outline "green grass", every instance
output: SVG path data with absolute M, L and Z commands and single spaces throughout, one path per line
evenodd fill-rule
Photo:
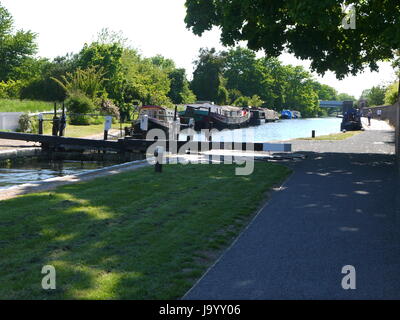
M 103 134 L 104 132 L 104 124 L 94 125 L 83 126 L 79 126 L 67 124 L 67 126 L 65 134 L 66 137 L 85 137 L 98 134 Z M 52 131 L 50 123 L 48 123 L 45 127 L 44 134 L 49 135 L 51 135 Z M 117 123 L 112 125 L 112 129 L 119 129 L 120 127 L 119 123 Z M 124 124 L 123 127 L 125 126 Z
M 0 99 L 0 112 L 23 112 L 27 113 L 31 112 L 32 113 L 36 112 L 51 111 L 54 109 L 53 104 L 49 102 L 39 101 L 24 100 L 4 99 Z
M 255 163 L 255 173 L 250 176 L 235 176 L 235 167 L 231 165 L 165 165 L 163 174 L 155 174 L 151 167 L 83 183 L 64 186 L 55 191 L 29 195 L 0 202 L 0 299 L 176 299 L 182 297 L 217 257 L 221 250 L 231 243 L 266 197 L 266 193 L 272 186 L 282 182 L 290 173 L 289 169 L 281 165 L 266 163 Z M 42 270 L 43 265 L 53 265 L 57 272 L 57 289 L 53 291 L 41 290 Z
M 344 133 L 331 134 L 329 135 L 318 136 L 315 138 L 301 138 L 298 140 L 331 140 L 335 141 L 340 140 L 344 140 L 354 136 L 361 133 L 363 131 L 348 131 Z

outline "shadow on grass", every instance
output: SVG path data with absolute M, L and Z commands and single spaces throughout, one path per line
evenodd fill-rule
M 137 171 L 96 179 L 92 181 L 59 187 L 56 191 L 29 195 L 0 202 L 0 268 L 0 298 L 5 299 L 169 299 L 180 298 L 202 274 L 206 268 L 215 258 L 215 252 L 229 244 L 247 222 L 264 198 L 266 191 L 284 179 L 291 172 L 288 168 L 274 164 L 258 163 L 254 174 L 248 177 L 235 176 L 235 167 L 226 165 L 166 166 L 162 175 L 156 175 L 153 168 L 145 168 Z M 57 272 L 57 290 L 47 292 L 41 288 L 42 275 L 41 270 L 44 265 L 53 265 Z

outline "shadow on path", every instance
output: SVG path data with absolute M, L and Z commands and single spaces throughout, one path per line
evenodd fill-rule
M 395 173 L 394 156 L 382 154 L 308 153 L 309 159 L 294 165 L 295 172 L 281 191 L 276 193 L 268 204 L 236 242 L 185 297 L 185 299 L 364 299 L 400 299 L 400 261 L 399 222 L 396 218 L 396 188 L 399 180 Z M 341 272 L 344 265 L 354 265 L 357 273 L 357 290 L 342 290 L 341 281 L 344 276 Z

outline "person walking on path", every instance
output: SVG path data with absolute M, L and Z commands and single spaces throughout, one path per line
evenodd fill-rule
M 372 113 L 371 110 L 369 110 L 367 115 L 368 119 L 368 126 L 371 126 Z

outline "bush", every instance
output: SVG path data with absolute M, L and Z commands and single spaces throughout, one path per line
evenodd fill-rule
M 25 133 L 30 132 L 32 132 L 32 125 L 31 118 L 28 114 L 24 113 L 26 114 L 21 115 L 19 119 L 19 129 L 20 131 Z
M 102 115 L 109 115 L 114 117 L 112 118 L 116 118 L 118 119 L 120 115 L 119 109 L 111 100 L 107 99 L 103 99 L 100 105 L 100 110 L 99 110 Z
M 0 82 L 0 99 L 18 98 L 19 100 L 20 96 L 20 93 L 23 86 L 23 85 L 22 81 L 15 81 L 11 80 L 7 82 Z
M 94 112 L 95 106 L 92 100 L 84 94 L 80 92 L 75 93 L 71 94 L 65 103 L 67 109 L 70 116 L 70 123 L 74 125 L 90 125 L 90 117 L 85 116 L 85 114 L 89 114 Z

